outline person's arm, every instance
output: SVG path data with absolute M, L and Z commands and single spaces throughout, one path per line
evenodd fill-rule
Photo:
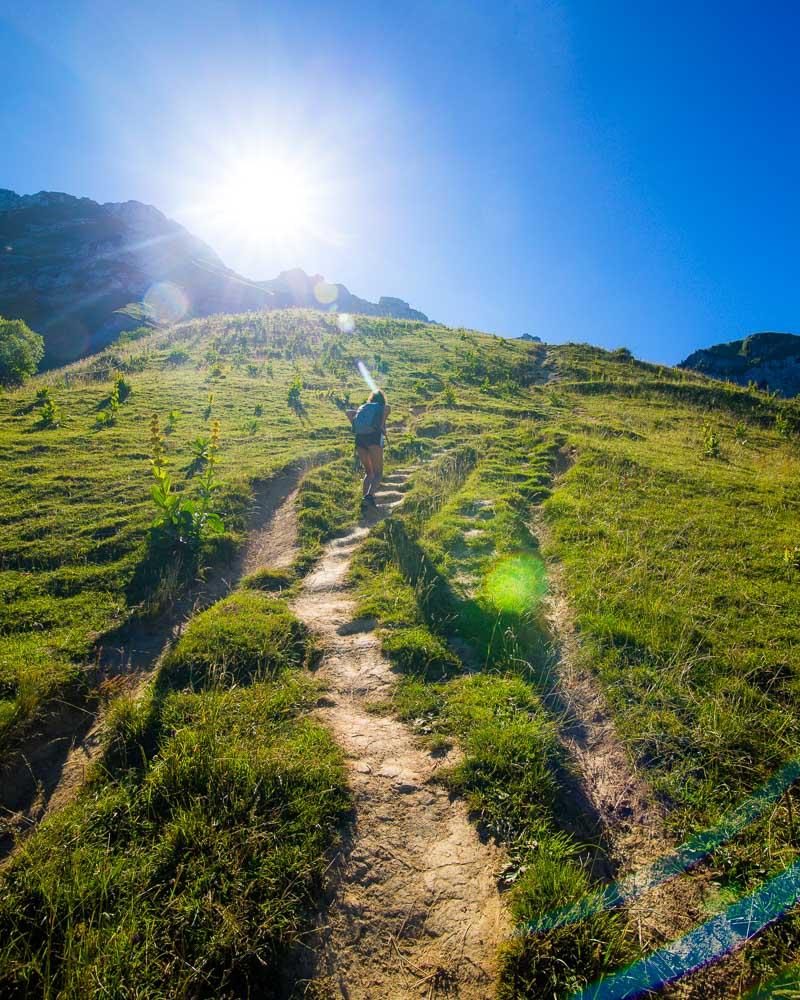
M 352 424 L 357 411 L 356 409 L 348 409 L 344 411 L 346 415 Z

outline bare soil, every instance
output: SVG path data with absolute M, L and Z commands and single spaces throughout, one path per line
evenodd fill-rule
M 421 749 L 410 730 L 396 719 L 375 713 L 374 707 L 391 693 L 396 677 L 367 621 L 355 618 L 355 603 L 345 581 L 353 552 L 365 538 L 372 523 L 401 502 L 406 473 L 400 473 L 378 496 L 382 509 L 343 537 L 330 542 L 293 605 L 295 613 L 313 629 L 324 651 L 318 673 L 328 692 L 317 707 L 318 718 L 331 729 L 344 751 L 354 800 L 354 815 L 333 862 L 330 901 L 317 918 L 317 927 L 293 957 L 292 976 L 295 995 L 321 995 L 357 1000 L 449 996 L 486 1000 L 492 993 L 497 948 L 511 928 L 497 886 L 505 860 L 497 847 L 481 842 L 462 801 L 453 799 L 437 780 L 437 771 L 453 758 L 438 757 Z

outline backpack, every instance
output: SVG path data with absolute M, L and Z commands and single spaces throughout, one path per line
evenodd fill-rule
M 379 402 L 367 402 L 359 407 L 352 422 L 352 429 L 355 434 L 368 434 L 379 430 L 381 425 L 384 408 Z

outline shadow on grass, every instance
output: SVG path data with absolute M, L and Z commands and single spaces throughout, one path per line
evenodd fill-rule
M 432 632 L 446 638 L 455 635 L 481 651 L 483 666 L 479 672 L 515 673 L 536 686 L 552 711 L 566 714 L 566 707 L 553 702 L 554 680 L 550 640 L 535 615 L 494 611 L 476 599 L 459 595 L 436 567 L 421 545 L 411 535 L 401 518 L 386 520 L 383 531 L 393 558 L 402 575 L 414 589 L 423 619 Z M 580 780 L 562 760 L 554 764 L 556 791 L 554 820 L 561 830 L 571 835 L 582 845 L 581 854 L 594 880 L 609 881 L 616 877 L 616 868 L 611 859 L 610 848 L 601 814 L 586 793 Z M 403 657 L 393 656 L 391 643 L 384 650 L 400 672 L 409 672 Z M 438 679 L 446 680 L 458 673 L 442 661 Z

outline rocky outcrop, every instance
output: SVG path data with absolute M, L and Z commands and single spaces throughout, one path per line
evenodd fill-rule
M 760 388 L 776 391 L 787 397 L 800 395 L 800 336 L 789 333 L 764 332 L 754 334 L 744 339 L 714 346 L 696 351 L 681 363 L 679 367 L 691 369 L 712 377 L 734 382 L 744 386 L 752 382 Z
M 407 302 L 398 298 L 382 296 L 377 304 L 370 302 L 352 294 L 344 285 L 327 282 L 320 274 L 308 275 L 302 269 L 296 268 L 279 274 L 277 278 L 259 283 L 263 287 L 273 293 L 279 306 L 297 306 L 320 309 L 331 309 L 342 312 L 416 320 L 427 322 L 428 316 L 411 308 Z
M 249 281 L 226 267 L 211 248 L 153 207 L 135 201 L 102 204 L 55 191 L 22 196 L 0 188 L 0 316 L 20 318 L 45 338 L 45 366 L 60 365 L 103 347 L 126 329 L 218 313 L 300 306 L 422 320 L 427 318 L 399 299 L 382 297 L 377 304 L 356 297 L 342 285 L 326 283 L 320 275 L 309 276 L 299 269 L 284 272 L 271 281 Z

